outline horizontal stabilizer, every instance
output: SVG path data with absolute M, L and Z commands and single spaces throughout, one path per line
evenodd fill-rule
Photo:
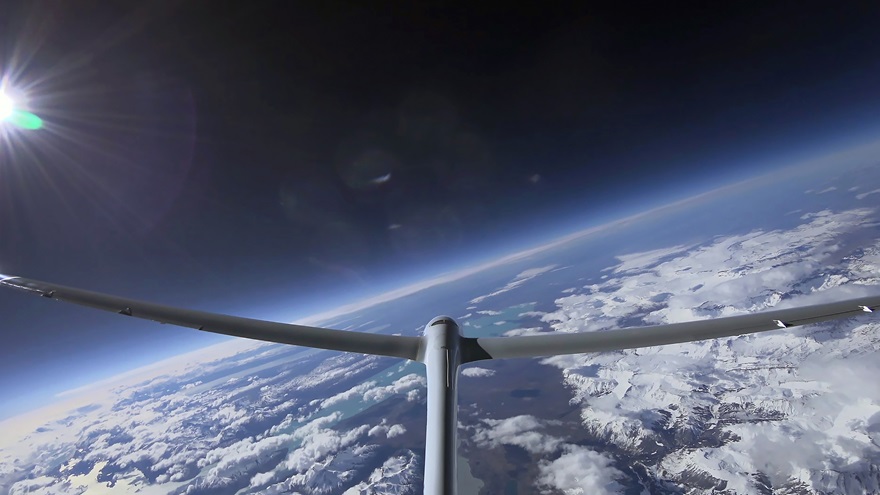
M 787 328 L 830 320 L 864 315 L 880 308 L 880 295 L 857 299 L 729 317 L 644 327 L 638 327 L 587 333 L 552 333 L 526 336 L 477 338 L 477 344 L 492 358 L 534 357 L 619 350 L 712 339 Z
M 403 358 L 417 360 L 421 338 L 415 337 L 385 335 L 338 330 L 268 321 L 183 309 L 125 298 L 18 277 L 0 277 L 0 284 L 49 298 L 113 312 L 119 314 L 221 334 L 264 341 L 334 350 Z

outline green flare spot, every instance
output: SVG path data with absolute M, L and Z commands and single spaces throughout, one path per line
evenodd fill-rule
M 36 130 L 43 127 L 43 120 L 34 114 L 21 110 L 14 110 L 7 120 L 19 127 L 30 130 Z

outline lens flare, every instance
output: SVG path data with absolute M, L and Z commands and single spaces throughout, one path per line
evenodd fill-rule
M 43 122 L 41 118 L 32 113 L 20 110 L 13 110 L 7 120 L 12 123 L 21 128 L 29 130 L 36 130 L 43 127 Z

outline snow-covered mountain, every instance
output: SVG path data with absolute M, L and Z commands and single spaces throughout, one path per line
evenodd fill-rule
M 608 353 L 551 357 L 541 362 L 558 368 L 571 394 L 570 403 L 578 406 L 586 444 L 614 458 L 595 478 L 617 477 L 619 491 L 638 486 L 653 492 L 682 490 L 689 493 L 880 493 L 880 385 L 880 322 L 865 318 L 747 336 Z M 582 285 L 561 290 L 554 302 L 555 309 L 522 313 L 521 325 L 531 330 L 511 329 L 506 334 L 600 331 L 622 327 L 694 320 L 876 294 L 880 272 L 880 241 L 855 234 L 877 228 L 875 209 L 860 208 L 837 212 L 825 210 L 803 215 L 799 224 L 789 229 L 759 230 L 698 243 L 617 255 L 617 263 L 584 280 Z M 469 429 L 472 440 L 479 446 L 516 445 L 543 460 L 568 456 L 563 441 L 540 433 L 542 421 L 535 419 L 529 428 L 498 434 L 497 420 Z M 622 466 L 640 466 L 640 476 L 620 472 Z M 545 475 L 535 480 L 534 487 L 548 489 Z M 583 474 L 583 466 L 572 466 L 572 475 Z M 575 488 L 558 484 L 550 487 L 563 491 Z M 615 489 L 603 482 L 606 491 Z

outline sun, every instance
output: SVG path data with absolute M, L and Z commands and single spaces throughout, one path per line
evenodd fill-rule
M 5 90 L 0 87 L 0 123 L 4 122 L 8 122 L 19 128 L 29 130 L 36 130 L 42 128 L 44 123 L 42 119 L 36 115 L 21 108 L 21 98 L 14 98 Z
M 13 99 L 8 95 L 4 91 L 0 90 L 0 121 L 3 121 L 9 118 L 13 114 L 15 107 L 15 103 Z

